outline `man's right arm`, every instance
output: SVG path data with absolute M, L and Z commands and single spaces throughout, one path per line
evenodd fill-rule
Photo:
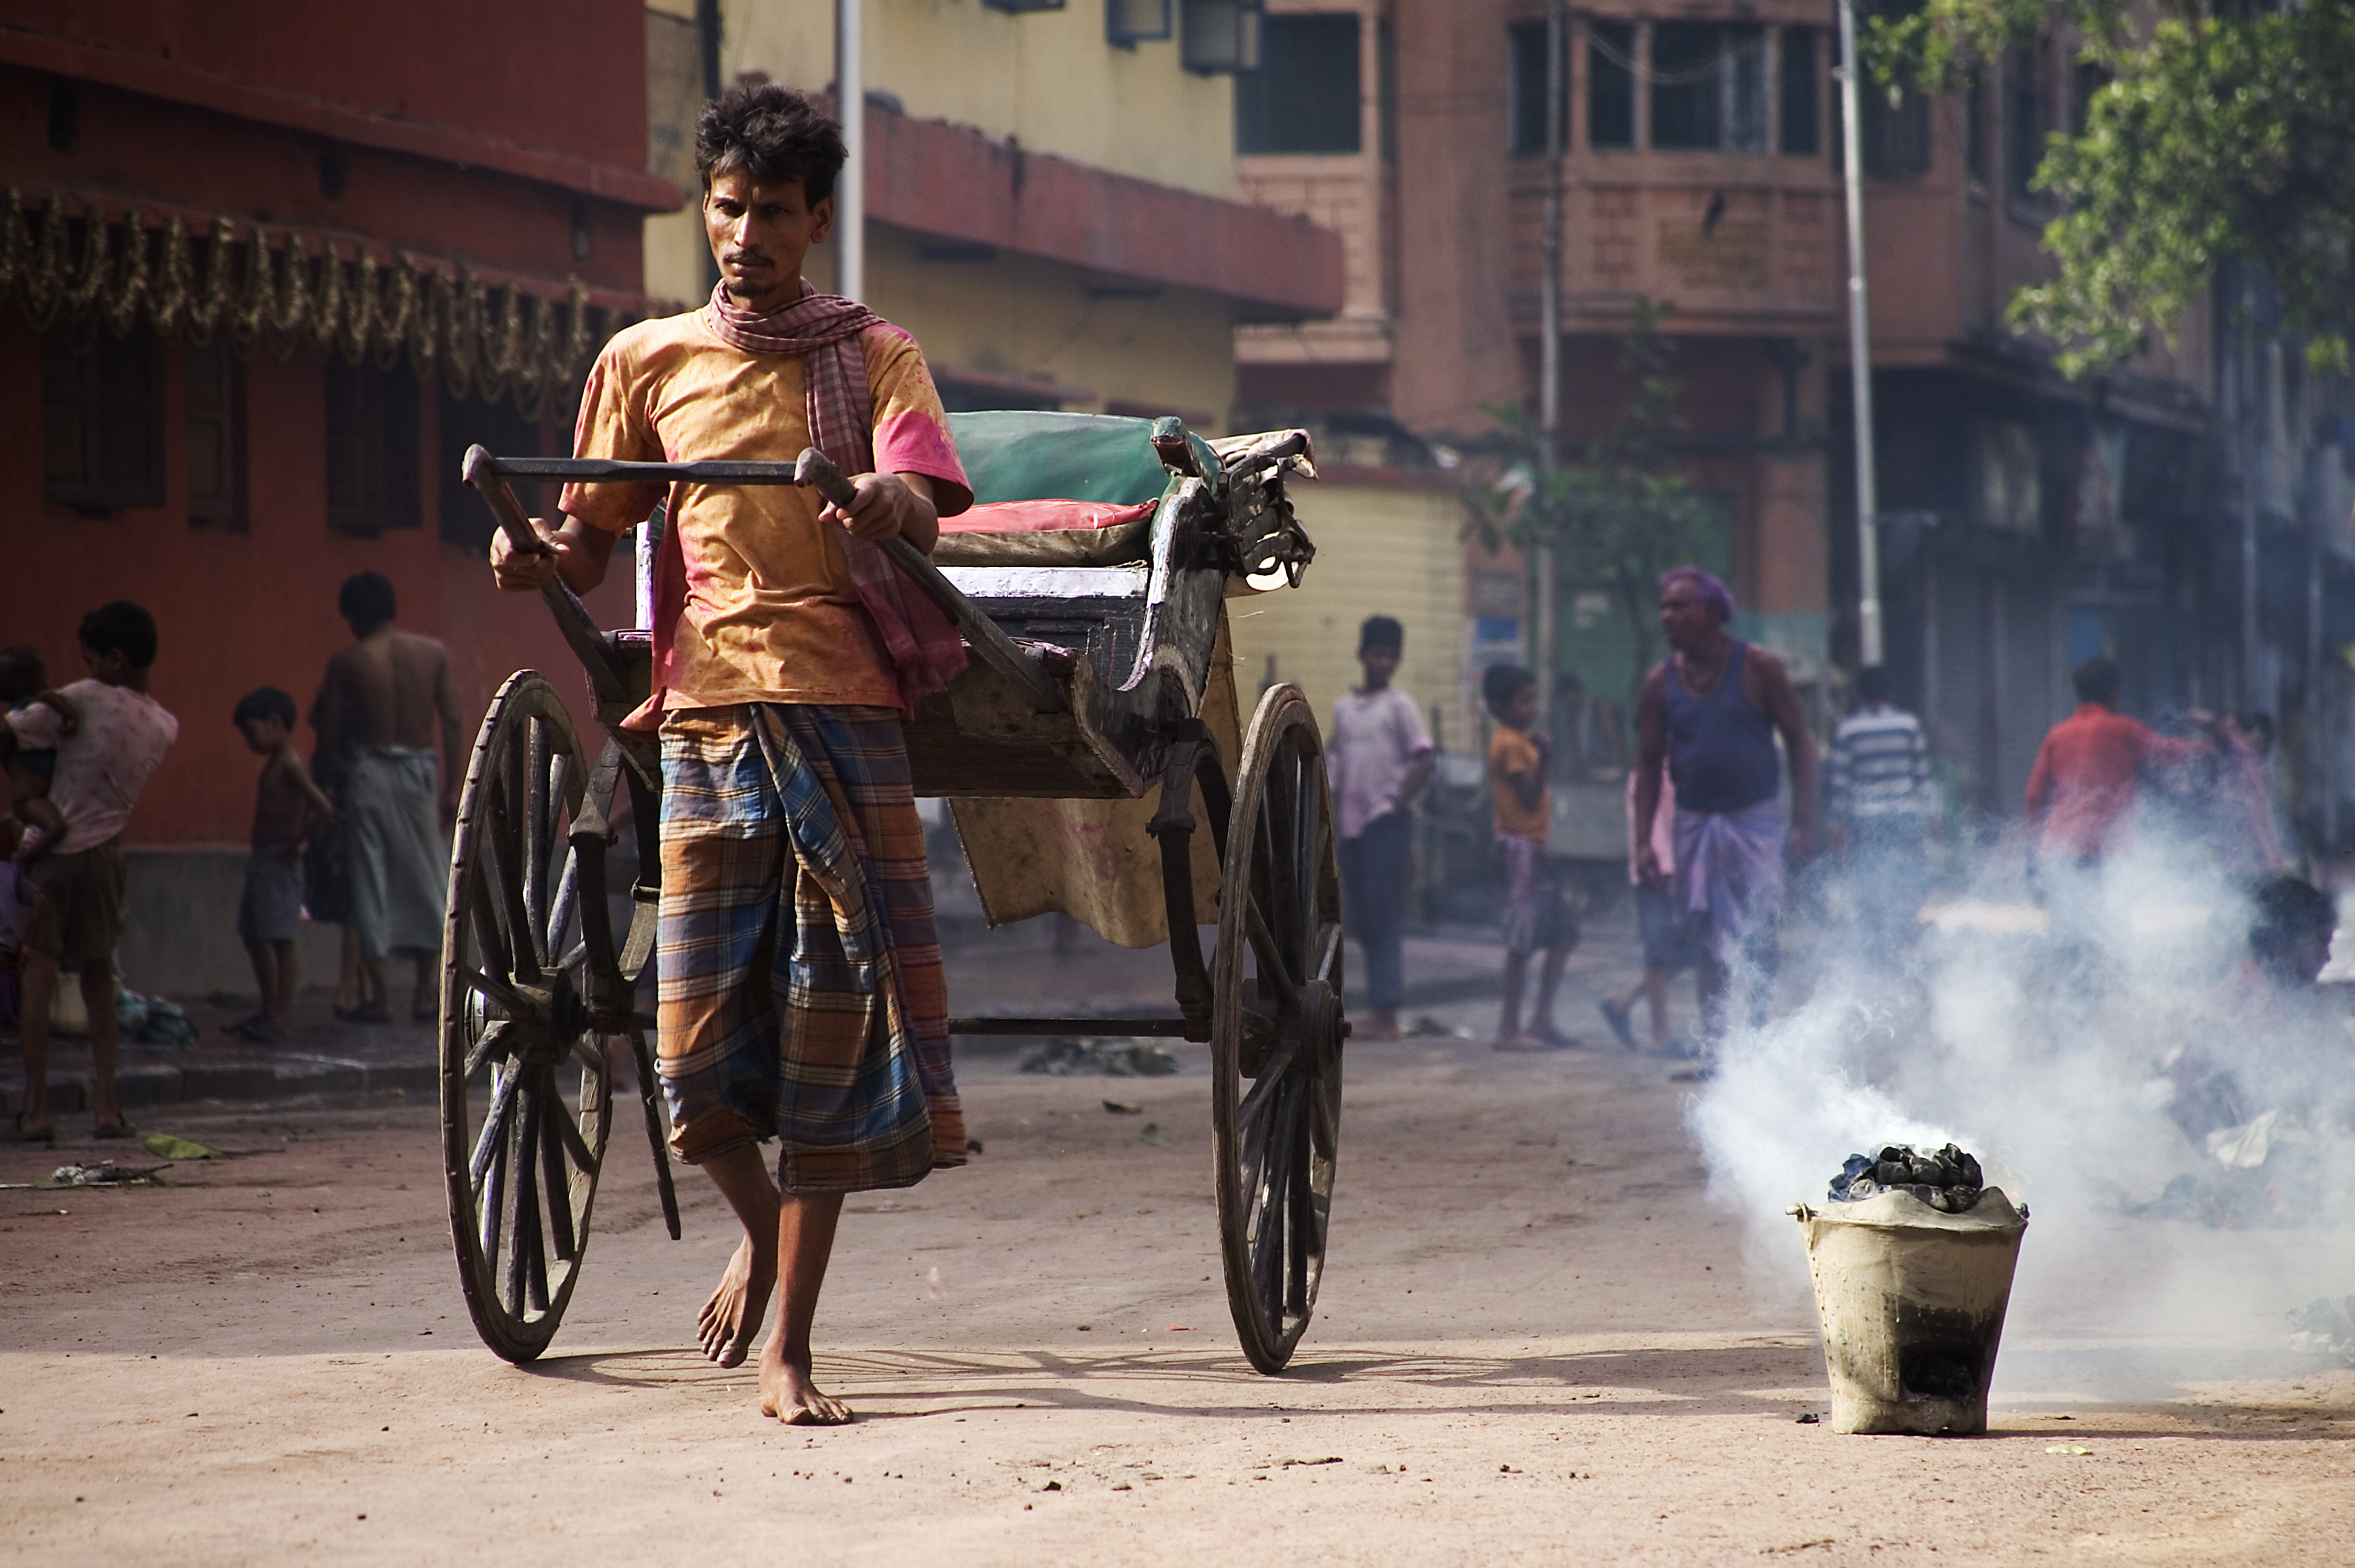
M 503 528 L 493 535 L 490 561 L 497 587 L 506 592 L 534 592 L 559 575 L 578 594 L 590 592 L 602 582 L 618 536 L 567 515 L 560 528 L 550 530 L 542 519 L 530 519 L 546 552 L 527 555 L 514 550 Z

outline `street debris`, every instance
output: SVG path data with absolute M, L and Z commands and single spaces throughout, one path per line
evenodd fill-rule
M 1469 1040 L 1476 1038 L 1475 1031 L 1467 1026 L 1448 1026 L 1431 1014 L 1418 1015 L 1404 1033 L 1406 1038 L 1434 1038 Z
M 1343 1462 L 1342 1458 L 1337 1455 L 1315 1458 L 1286 1458 L 1279 1461 L 1279 1467 L 1313 1467 L 1339 1464 Z
M 1891 1189 L 1903 1189 L 1938 1211 L 1963 1213 L 1977 1206 L 1985 1185 L 1979 1161 L 1950 1143 L 1934 1154 L 1919 1154 L 1910 1146 L 1885 1146 L 1875 1155 L 1853 1154 L 1828 1185 L 1828 1197 L 1836 1203 L 1860 1200 Z
M 1088 1040 L 1061 1037 L 1052 1039 L 1021 1062 L 1021 1072 L 1061 1076 L 1100 1075 L 1124 1077 L 1172 1075 L 1179 1071 L 1180 1063 L 1174 1051 L 1159 1042 L 1123 1037 L 1104 1037 Z
M 1820 1423 L 1821 1418 L 1818 1413 L 1813 1412 L 1803 1412 L 1795 1418 L 1796 1424 L 1816 1424 Z
M 186 1049 L 196 1046 L 198 1033 L 186 1011 L 167 998 L 145 996 L 123 987 L 116 993 L 116 1013 L 122 1043 Z
M 943 1294 L 940 1269 L 936 1266 L 932 1266 L 928 1273 L 926 1284 L 927 1296 L 932 1299 L 939 1299 Z
M 195 1141 L 165 1133 L 149 1135 L 143 1142 L 147 1153 L 167 1161 L 217 1160 L 229 1157 L 224 1152 Z
M 2073 1456 L 2085 1456 L 2091 1455 L 2092 1450 L 2086 1446 L 2072 1445 L 2049 1445 L 2044 1452 L 2049 1455 Z
M 9 1184 L 16 1187 L 44 1189 L 80 1187 L 162 1185 L 160 1175 L 165 1166 L 141 1168 L 121 1167 L 109 1160 L 93 1165 L 68 1164 L 57 1168 L 50 1177 L 25 1184 Z
M 2355 1294 L 2342 1298 L 2318 1297 L 2302 1308 L 2293 1309 L 2286 1314 L 2291 1330 L 2289 1341 L 2292 1348 L 2302 1352 L 2327 1355 L 2355 1366 Z
M 1147 1123 L 1140 1131 L 1141 1141 L 1153 1147 L 1169 1147 L 1172 1142 L 1170 1135 L 1154 1123 Z
M 1103 1109 L 1109 1114 L 1125 1115 L 1142 1115 L 1142 1106 L 1138 1104 L 1107 1098 L 1103 1101 Z

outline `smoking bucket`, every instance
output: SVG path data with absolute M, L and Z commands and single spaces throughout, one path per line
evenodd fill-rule
M 1989 1188 L 1968 1212 L 1943 1213 L 1902 1189 L 1823 1208 L 1793 1206 L 1806 1242 L 1832 1391 L 1831 1428 L 1845 1433 L 1972 1435 L 1986 1431 L 1987 1396 L 2026 1217 L 1999 1189 Z

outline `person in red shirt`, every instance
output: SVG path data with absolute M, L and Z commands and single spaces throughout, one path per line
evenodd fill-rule
M 2041 745 L 2025 793 L 2025 816 L 2035 839 L 2034 858 L 2040 864 L 2067 860 L 2089 868 L 2125 848 L 2130 839 L 2139 779 L 2146 766 L 2179 766 L 2208 750 L 2198 742 L 2162 736 L 2117 709 L 2123 677 L 2115 661 L 2098 654 L 2079 665 L 2073 677 L 2080 704 L 2072 715 L 2052 728 Z

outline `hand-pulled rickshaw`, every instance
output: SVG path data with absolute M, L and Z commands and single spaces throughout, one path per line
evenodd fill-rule
M 1345 1022 L 1341 901 L 1321 734 L 1297 688 L 1273 686 L 1241 725 L 1223 610 L 1229 595 L 1298 579 L 1314 553 L 1284 490 L 1288 472 L 1312 472 L 1298 431 L 1206 442 L 1178 421 L 1036 412 L 950 416 L 980 504 L 929 559 L 897 539 L 886 551 L 956 624 L 972 655 L 961 676 L 918 704 L 905 734 L 917 795 L 946 797 L 992 923 L 1060 909 L 1132 947 L 1168 942 L 1177 1011 L 1157 1017 L 955 1017 L 952 1034 L 1170 1036 L 1211 1046 L 1216 1197 L 1226 1290 L 1242 1351 L 1264 1373 L 1283 1369 L 1310 1318 L 1321 1275 L 1336 1160 Z M 559 580 L 544 591 L 609 737 L 592 760 L 549 677 L 521 670 L 502 685 L 479 731 L 460 802 L 448 890 L 440 1050 L 447 1197 L 462 1285 L 477 1332 L 496 1353 L 520 1363 L 549 1345 L 577 1285 L 613 1125 L 615 1064 L 630 1053 L 670 1236 L 681 1234 L 640 982 L 655 947 L 660 771 L 652 738 L 620 727 L 651 689 L 651 639 L 645 629 L 605 632 Z M 537 547 L 508 480 L 805 484 L 843 499 L 843 477 L 815 450 L 794 463 L 636 464 L 495 456 L 474 447 L 465 471 L 518 549 Z M 659 513 L 637 548 L 643 604 Z M 623 798 L 636 853 L 615 852 Z M 626 889 L 611 886 L 608 859 L 637 869 Z M 1217 927 L 1206 955 L 1198 922 Z

